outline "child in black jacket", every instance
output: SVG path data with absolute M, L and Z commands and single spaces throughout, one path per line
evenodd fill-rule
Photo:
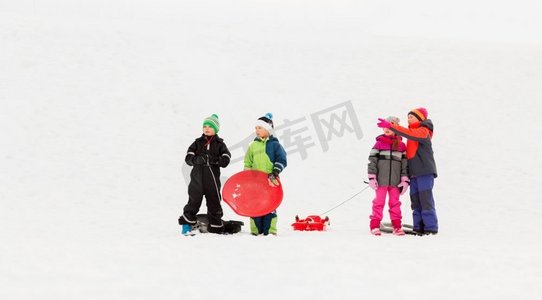
M 179 219 L 179 224 L 183 226 L 183 233 L 190 231 L 192 226 L 196 225 L 197 221 L 196 216 L 200 208 L 204 195 L 206 199 L 207 213 L 209 220 L 208 231 L 214 233 L 222 233 L 224 230 L 224 224 L 222 220 L 223 213 L 222 208 L 220 203 L 221 199 L 220 192 L 221 187 L 220 176 L 220 167 L 225 168 L 230 163 L 231 155 L 223 139 L 219 138 L 217 134 L 220 128 L 220 125 L 217 114 L 213 115 L 205 119 L 203 123 L 203 134 L 200 138 L 196 139 L 188 149 L 185 161 L 189 166 L 193 166 L 191 173 L 191 180 L 188 188 L 189 200 L 183 210 L 183 214 Z

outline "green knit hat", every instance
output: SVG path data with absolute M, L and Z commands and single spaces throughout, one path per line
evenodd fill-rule
M 220 126 L 219 118 L 216 114 L 212 114 L 212 115 L 204 119 L 203 126 L 209 126 L 214 129 L 214 130 L 216 134 L 219 132 Z

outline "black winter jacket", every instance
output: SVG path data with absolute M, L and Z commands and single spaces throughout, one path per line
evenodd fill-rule
M 217 135 L 210 137 L 203 135 L 193 142 L 188 149 L 185 161 L 189 166 L 194 166 L 194 169 L 210 166 L 215 171 L 219 171 L 220 167 L 224 168 L 229 165 L 231 158 L 231 154 L 223 140 Z

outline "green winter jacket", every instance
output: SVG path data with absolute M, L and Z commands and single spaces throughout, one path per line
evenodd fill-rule
M 277 138 L 271 136 L 263 140 L 257 137 L 250 145 L 244 160 L 244 168 L 247 169 L 262 171 L 268 173 L 272 173 L 274 169 L 280 173 L 287 166 L 286 154 L 285 150 L 280 144 Z

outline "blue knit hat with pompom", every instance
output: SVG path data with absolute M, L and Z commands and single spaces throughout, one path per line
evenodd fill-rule
M 264 128 L 271 134 L 272 134 L 274 129 L 273 118 L 273 114 L 271 113 L 266 113 L 265 115 L 259 118 L 256 122 L 256 126 L 259 126 Z

